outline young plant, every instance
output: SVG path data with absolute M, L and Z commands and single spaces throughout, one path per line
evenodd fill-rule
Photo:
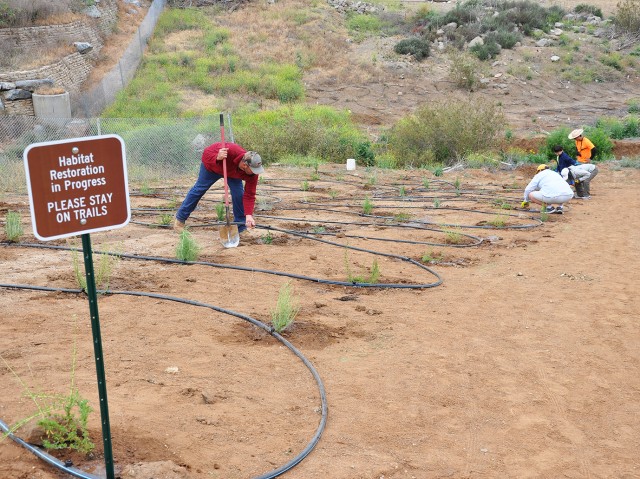
M 369 177 L 366 184 L 368 186 L 374 186 L 377 182 L 377 178 L 375 174 Z
M 307 180 L 305 180 L 301 185 L 301 190 L 304 191 L 308 191 L 310 187 L 309 188 L 309 184 Z
M 446 238 L 446 243 L 451 244 L 461 244 L 463 241 L 463 237 L 461 233 L 453 229 L 448 229 L 450 230 L 445 230 Z
M 176 258 L 182 261 L 196 261 L 199 254 L 200 248 L 190 232 L 185 229 L 181 232 L 178 244 L 176 248 Z
M 215 207 L 216 211 L 216 216 L 218 221 L 225 221 L 226 211 L 226 209 L 224 203 L 217 203 Z
M 422 256 L 421 261 L 424 263 L 437 263 L 441 262 L 444 258 L 443 254 L 441 253 L 437 253 L 432 250 L 430 253 L 426 253 Z
M 443 175 L 444 171 L 442 166 L 436 166 L 438 167 L 434 167 L 432 171 L 434 176 L 439 177 Z
M 363 203 L 363 213 L 367 215 L 371 214 L 372 211 L 374 206 L 372 201 L 367 197 L 366 197 Z
M 423 178 L 422 183 L 422 184 L 425 189 L 429 189 L 430 183 L 430 182 L 427 178 Z
M 281 286 L 275 308 L 271 312 L 272 326 L 276 332 L 280 333 L 289 327 L 294 321 L 300 309 L 297 301 L 293 296 L 293 291 L 290 281 Z
M 159 223 L 161 225 L 166 226 L 170 224 L 173 220 L 173 215 L 169 214 L 163 214 L 160 216 Z
M 320 178 L 318 174 L 317 173 L 313 173 L 310 178 L 310 181 L 318 181 Z
M 495 218 L 487 223 L 491 225 L 498 228 L 502 228 L 506 226 L 506 219 L 505 217 L 501 215 L 497 215 Z
M 440 200 L 441 199 L 435 198 L 433 203 L 434 207 L 435 208 L 439 208 L 441 203 Z
M 336 199 L 338 195 L 338 192 L 334 190 L 330 190 L 329 193 L 329 197 L 330 195 L 331 199 Z
M 266 234 L 266 235 L 261 236 L 261 239 L 263 243 L 269 245 L 273 243 L 273 236 L 269 230 Z
M 409 214 L 405 213 L 398 213 L 400 214 L 395 214 L 394 217 L 393 217 L 395 221 L 400 222 L 408 221 L 411 217 Z
M 401 186 L 399 189 L 399 196 L 401 197 L 405 197 L 406 195 L 406 190 L 405 186 Z
M 110 286 L 110 280 L 114 269 L 121 258 L 118 253 L 108 253 L 93 254 L 94 264 L 95 284 L 97 289 L 108 291 Z M 84 262 L 80 260 L 81 252 L 76 248 L 72 250 L 72 257 L 74 276 L 77 284 L 81 289 L 86 291 L 87 286 L 86 279 L 86 274 Z M 71 242 L 71 247 L 75 246 Z
M 89 405 L 88 400 L 82 397 L 75 383 L 75 379 L 77 359 L 77 317 L 76 319 L 73 343 L 71 376 L 69 394 L 49 394 L 36 392 L 24 382 L 1 355 L 0 356 L 5 365 L 18 381 L 23 389 L 24 395 L 30 399 L 35 404 L 37 411 L 28 417 L 18 422 L 10 428 L 10 433 L 14 433 L 21 427 L 33 420 L 38 419 L 37 423 L 43 430 L 45 434 L 43 444 L 46 449 L 70 449 L 86 454 L 92 451 L 95 447 L 89 436 L 88 425 L 88 417 L 93 410 Z M 7 437 L 7 433 L 1 437 Z
M 6 216 L 5 229 L 5 234 L 9 242 L 18 242 L 24 233 L 21 223 L 21 217 L 19 213 L 12 211 L 8 211 Z

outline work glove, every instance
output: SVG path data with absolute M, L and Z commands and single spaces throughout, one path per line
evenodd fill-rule
M 521 207 L 524 208 L 529 208 L 530 204 L 528 201 L 524 201 L 521 203 Z

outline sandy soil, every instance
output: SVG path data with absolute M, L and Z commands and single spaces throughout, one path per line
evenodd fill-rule
M 397 258 L 350 250 L 279 232 L 257 229 L 242 238 L 239 248 L 223 249 L 214 226 L 200 226 L 213 218 L 212 203 L 204 203 L 189 222 L 205 261 L 221 265 L 184 265 L 124 258 L 112 269 L 111 290 L 148 292 L 205 303 L 268 323 L 281 286 L 290 280 L 301 311 L 292 328 L 283 335 L 314 365 L 326 388 L 329 420 L 317 445 L 307 458 L 281 477 L 315 479 L 518 477 L 627 478 L 640 477 L 640 378 L 638 273 L 640 171 L 604 166 L 592 186 L 592 200 L 570 202 L 566 215 L 553 215 L 540 225 L 538 213 L 498 209 L 493 202 L 499 197 L 515 206 L 531 173 L 530 169 L 496 172 L 472 170 L 445 175 L 443 184 L 428 173 L 429 187 L 407 172 L 378 172 L 373 187 L 370 172 L 359 169 L 352 176 L 337 166 L 323 166 L 308 192 L 298 191 L 312 172 L 271 167 L 261 187 L 260 226 L 335 234 L 321 237 L 337 243 L 420 260 L 427 253 L 437 261 L 427 264 L 444 279 L 442 285 L 426 289 L 358 288 L 225 268 L 237 265 L 344 282 L 349 274 L 366 276 L 376 259 L 383 283 L 409 285 L 435 282 L 433 274 Z M 100 296 L 99 303 L 114 455 L 118 478 L 246 478 L 259 476 L 286 464 L 308 444 L 321 421 L 321 397 L 310 371 L 283 344 L 241 318 L 210 309 L 158 298 L 114 294 Z M 66 393 L 72 378 L 97 410 L 98 397 L 87 299 L 83 295 L 0 288 L 0 353 L 13 372 L 0 363 L 0 419 L 12 424 L 36 411 L 17 378 L 35 392 Z M 160 212 L 144 213 L 136 208 L 161 208 L 186 191 L 189 184 L 148 197 L 133 195 L 134 222 L 121 230 L 91 234 L 94 250 L 173 258 L 177 237 L 171 230 L 145 226 L 159 221 Z M 4 244 L 0 248 L 1 282 L 76 289 L 71 252 Z M 49 479 L 65 477 L 9 440 L 0 441 L 0 477 Z M 403 220 L 464 225 L 456 231 L 484 238 L 480 246 L 462 247 L 446 243 L 447 234 L 392 226 L 393 221 L 359 216 L 365 195 L 373 199 L 375 216 L 410 215 Z M 91 458 L 59 453 L 88 472 L 99 473 L 104 466 L 100 444 Z M 26 197 L 5 197 L 0 209 L 22 211 L 27 242 L 38 243 L 30 235 Z M 92 439 L 101 444 L 100 417 L 97 411 L 89 418 Z M 70 374 L 74 338 L 78 346 L 76 375 Z M 511 228 L 488 227 L 499 217 Z M 455 195 L 452 183 L 461 180 L 461 195 Z M 433 209 L 434 198 L 451 208 Z M 219 188 L 207 197 L 219 201 Z M 400 184 L 408 196 L 398 197 Z

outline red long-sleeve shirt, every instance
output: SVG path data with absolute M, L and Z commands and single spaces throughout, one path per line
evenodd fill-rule
M 249 175 L 237 167 L 247 151 L 238 145 L 233 143 L 225 142 L 223 148 L 228 148 L 226 162 L 228 178 L 242 179 L 245 183 L 244 188 L 243 202 L 244 210 L 246 215 L 253 215 L 258 179 L 258 175 L 255 174 Z M 202 157 L 202 162 L 205 168 L 210 171 L 222 175 L 224 174 L 222 161 L 217 161 L 217 157 L 219 152 L 223 147 L 223 143 L 219 142 L 212 144 L 204 150 Z

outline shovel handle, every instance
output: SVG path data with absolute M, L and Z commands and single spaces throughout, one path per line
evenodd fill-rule
M 223 161 L 223 168 L 224 190 L 224 195 L 225 205 L 228 211 L 229 205 L 227 175 L 227 163 L 226 158 Z M 224 114 L 220 112 L 220 133 L 222 148 L 225 148 L 224 129 Z M 228 220 L 228 213 L 227 215 L 227 222 Z

